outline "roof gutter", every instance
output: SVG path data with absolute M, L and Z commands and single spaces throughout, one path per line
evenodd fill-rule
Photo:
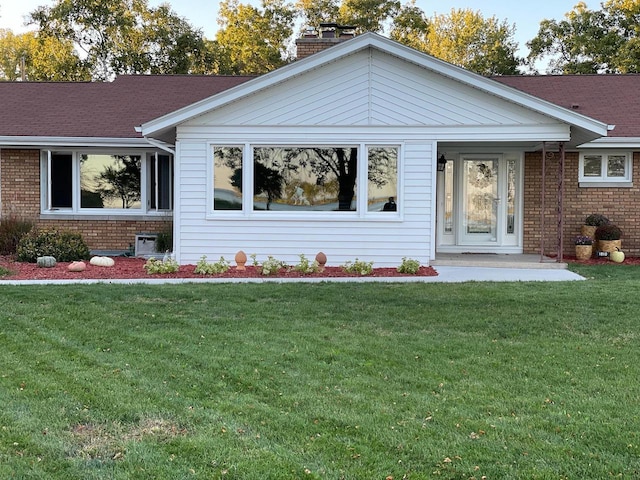
M 175 157 L 175 146 L 144 135 L 144 139 L 153 146 L 163 150 L 169 153 Z M 142 126 L 135 126 L 134 128 L 137 133 L 142 133 Z

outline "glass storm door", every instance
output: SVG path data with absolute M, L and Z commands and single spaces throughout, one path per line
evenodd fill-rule
M 464 157 L 462 161 L 462 218 L 460 242 L 464 244 L 479 244 L 496 243 L 498 238 L 498 212 L 501 200 L 498 187 L 499 159 L 487 157 L 483 158 Z

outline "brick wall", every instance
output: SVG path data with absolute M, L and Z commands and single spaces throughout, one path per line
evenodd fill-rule
M 302 37 L 296 40 L 296 58 L 301 59 L 324 50 L 352 37 L 338 38 L 303 37 Z
M 127 250 L 130 244 L 135 243 L 135 233 L 157 233 L 171 226 L 171 218 L 167 219 L 155 217 L 117 220 L 73 219 L 74 220 L 42 218 L 40 214 L 40 150 L 2 149 L 0 153 L 0 188 L 1 212 L 2 216 L 13 215 L 34 221 L 37 226 L 50 227 L 80 232 L 91 250 Z
M 622 243 L 623 249 L 629 256 L 640 256 L 640 152 L 635 152 L 633 160 L 633 174 L 634 186 L 630 188 L 581 188 L 578 184 L 579 153 L 570 152 L 565 154 L 564 209 L 564 234 L 563 255 L 574 255 L 573 238 L 580 233 L 580 228 L 588 214 L 595 213 L 602 213 L 623 230 Z M 541 177 L 541 152 L 526 153 L 525 161 L 524 184 L 524 253 L 540 253 L 540 214 L 542 182 Z M 546 164 L 545 233 L 545 254 L 557 254 L 557 221 L 559 157 L 557 153 Z

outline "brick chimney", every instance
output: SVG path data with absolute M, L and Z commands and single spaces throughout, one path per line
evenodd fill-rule
M 351 26 L 345 26 L 334 23 L 321 23 L 319 34 L 315 29 L 311 28 L 307 29 L 301 38 L 296 40 L 296 58 L 301 59 L 324 50 L 344 41 L 355 37 L 355 27 Z

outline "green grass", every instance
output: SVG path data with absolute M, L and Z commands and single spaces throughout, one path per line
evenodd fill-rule
M 114 285 L 0 287 L 0 478 L 51 479 L 286 479 L 483 478 L 572 479 L 640 476 L 640 357 L 639 339 L 640 269 L 615 268 L 603 275 L 599 267 L 580 267 L 580 273 L 594 280 L 562 283 L 374 284 L 307 284 L 120 286 Z

